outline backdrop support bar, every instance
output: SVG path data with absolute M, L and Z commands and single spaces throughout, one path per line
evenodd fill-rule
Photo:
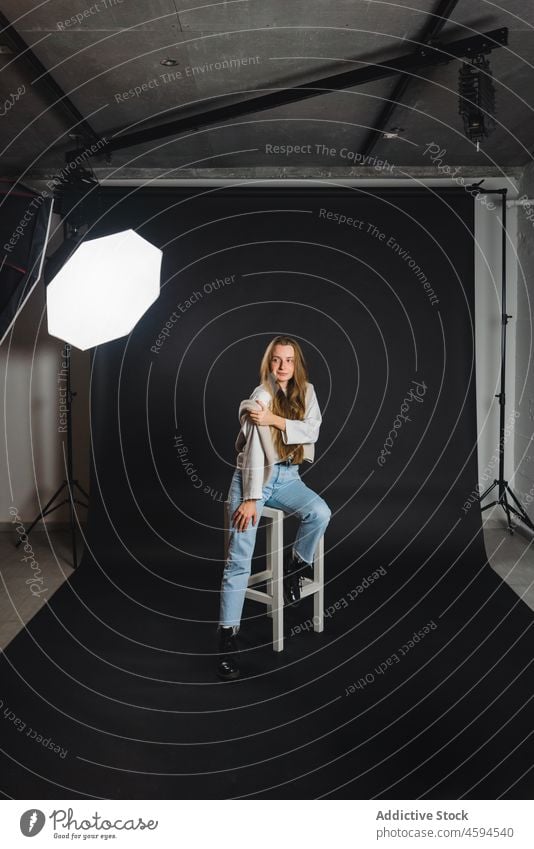
M 469 186 L 469 190 L 476 190 L 476 194 L 501 194 L 501 343 L 500 392 L 494 396 L 499 400 L 500 409 L 499 422 L 499 477 L 477 498 L 480 503 L 496 486 L 498 490 L 498 498 L 481 508 L 481 512 L 499 504 L 506 513 L 508 530 L 513 535 L 512 513 L 534 532 L 534 525 L 510 487 L 504 475 L 505 443 L 505 412 L 506 398 L 505 394 L 506 378 L 506 332 L 508 320 L 513 316 L 506 313 L 506 276 L 507 246 L 507 189 L 491 190 L 485 190 L 477 186 Z M 509 494 L 518 509 L 508 501 Z

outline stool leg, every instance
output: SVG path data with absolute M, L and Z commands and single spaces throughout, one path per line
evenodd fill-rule
M 273 617 L 273 600 L 274 596 L 273 589 L 273 577 L 275 565 L 274 563 L 275 551 L 273 547 L 273 520 L 266 517 L 267 524 L 266 531 L 266 564 L 271 576 L 266 583 L 266 592 L 271 598 L 270 602 L 267 605 L 267 616 L 272 619 Z
M 317 546 L 314 557 L 314 580 L 317 584 L 318 588 L 314 595 L 314 631 L 321 632 L 324 630 L 324 537 L 321 537 Z
M 271 524 L 271 536 L 268 544 L 270 549 L 272 572 L 272 606 L 273 632 L 273 651 L 283 651 L 284 621 L 283 578 L 283 516 L 278 516 Z
M 228 556 L 229 536 L 229 502 L 225 500 L 223 510 L 224 532 L 224 560 L 226 560 Z

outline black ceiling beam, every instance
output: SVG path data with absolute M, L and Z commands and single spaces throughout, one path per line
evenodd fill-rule
M 123 129 L 107 132 L 103 152 L 107 155 L 114 151 L 176 135 L 208 125 L 227 121 L 237 117 L 271 109 L 335 91 L 353 88 L 375 80 L 401 73 L 448 62 L 455 58 L 476 55 L 488 52 L 507 43 L 508 28 L 500 28 L 470 38 L 423 46 L 414 52 L 382 63 L 370 64 L 363 68 L 354 69 L 297 86 L 282 88 L 268 94 L 228 104 L 199 114 L 177 118 L 171 121 L 142 130 L 127 132 Z M 67 152 L 67 161 L 74 160 L 80 153 L 79 149 Z
M 16 60 L 26 65 L 27 69 L 38 78 L 32 85 L 38 86 L 48 98 L 52 100 L 51 106 L 61 107 L 73 122 L 73 127 L 77 133 L 88 136 L 92 140 L 97 140 L 99 137 L 59 85 L 40 61 L 36 55 L 6 17 L 0 11 L 0 41 L 5 42 L 12 50 L 15 55 Z
M 397 82 L 389 98 L 379 115 L 374 129 L 369 132 L 359 152 L 367 156 L 371 153 L 391 119 L 396 107 L 400 104 L 405 93 L 414 77 L 403 74 Z M 431 44 L 449 20 L 450 16 L 460 0 L 440 0 L 435 11 L 429 18 L 418 37 L 413 39 L 420 44 Z

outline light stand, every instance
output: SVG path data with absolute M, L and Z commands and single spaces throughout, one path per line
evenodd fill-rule
M 499 504 L 506 513 L 509 533 L 513 534 L 514 527 L 511 520 L 512 513 L 521 521 L 534 531 L 534 525 L 518 500 L 504 477 L 505 423 L 505 377 L 506 355 L 506 332 L 508 320 L 513 316 L 506 314 L 506 244 L 507 240 L 506 217 L 506 209 L 507 189 L 489 190 L 481 189 L 478 184 L 468 188 L 475 190 L 477 194 L 500 194 L 502 207 L 501 222 L 502 244 L 501 306 L 501 358 L 500 391 L 495 397 L 499 399 L 500 410 L 499 429 L 499 465 L 498 476 L 483 493 L 478 496 L 479 503 L 496 487 L 498 488 L 498 498 L 481 508 L 481 512 Z M 516 505 L 517 509 L 508 501 L 508 494 Z
M 77 489 L 89 503 L 89 496 L 73 476 L 72 421 L 72 403 L 76 393 L 71 390 L 71 344 L 83 351 L 127 335 L 159 296 L 162 250 L 143 238 L 132 229 L 87 240 L 88 220 L 101 219 L 90 205 L 90 200 L 98 206 L 98 197 L 89 197 L 99 185 L 90 172 L 78 167 L 77 177 L 59 183 L 60 213 L 64 215 L 65 239 L 56 252 L 48 259 L 46 267 L 46 290 L 48 333 L 65 342 L 66 358 L 66 385 L 67 477 L 26 531 L 28 535 L 39 520 L 65 504 L 69 505 L 73 566 L 77 568 L 75 504 L 88 508 L 88 504 L 77 499 Z M 102 309 L 106 309 L 106 321 L 102 321 Z M 63 492 L 67 497 L 54 504 Z
M 69 521 L 72 544 L 73 567 L 77 569 L 76 528 L 74 504 L 78 504 L 88 509 L 88 504 L 78 500 L 76 496 L 76 488 L 89 502 L 89 496 L 73 476 L 72 422 L 72 399 L 78 394 L 71 390 L 71 346 L 65 342 L 66 358 L 66 413 L 67 455 L 66 459 L 67 477 L 45 506 L 39 513 L 26 531 L 28 535 L 39 520 L 65 504 L 69 504 L 70 517 Z M 67 497 L 51 506 L 61 495 L 65 491 Z M 20 537 L 16 544 L 17 548 L 22 541 Z

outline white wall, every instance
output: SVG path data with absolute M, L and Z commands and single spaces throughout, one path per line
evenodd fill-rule
M 530 519 L 534 522 L 534 373 L 532 365 L 532 349 L 533 343 L 532 322 L 534 310 L 534 205 L 530 207 L 518 207 L 516 213 L 518 224 L 517 249 L 518 271 L 518 290 L 516 311 L 517 361 L 515 380 L 516 406 L 521 415 L 518 420 L 515 444 L 515 474 L 512 488 Z M 519 195 L 534 199 L 534 167 L 532 163 L 525 171 L 519 186 Z M 530 532 L 522 525 L 520 529 L 530 536 Z

